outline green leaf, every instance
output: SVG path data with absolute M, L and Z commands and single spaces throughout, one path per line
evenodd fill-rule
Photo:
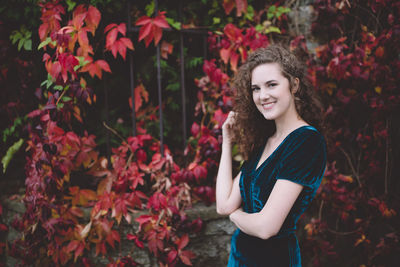
M 72 100 L 72 98 L 68 96 L 63 96 L 62 99 L 62 101 L 67 102 Z
M 24 49 L 28 51 L 31 51 L 32 49 L 32 40 L 28 39 L 30 40 L 26 40 L 24 43 Z
M 68 6 L 68 12 L 72 11 L 76 5 L 76 3 L 74 1 L 70 0 L 66 0 L 66 2 Z
M 56 41 L 51 41 L 53 40 L 49 37 L 46 38 L 46 39 L 39 44 L 38 49 L 39 50 L 50 43 L 53 43 L 51 44 L 56 45 Z
M 5 156 L 3 157 L 1 161 L 3 165 L 3 173 L 5 173 L 8 166 L 15 153 L 20 149 L 24 141 L 22 138 L 21 139 L 13 144 L 7 151 Z
M 202 64 L 203 62 L 203 58 L 201 57 L 192 57 L 194 58 L 190 58 L 187 63 L 187 67 L 190 68 L 194 68 Z
M 179 82 L 177 83 L 171 83 L 167 85 L 166 90 L 171 91 L 178 91 L 180 88 L 180 84 Z
M 52 88 L 54 88 L 54 90 L 60 91 L 64 90 L 63 86 L 59 85 L 56 85 Z
M 168 23 L 169 24 L 174 28 L 178 30 L 182 29 L 181 28 L 181 24 L 180 22 L 176 22 L 174 19 L 166 17 L 166 20 Z
M 81 56 L 77 56 L 76 58 L 78 58 L 79 64 L 75 66 L 74 67 L 74 71 L 77 71 L 78 69 L 83 67 L 89 63 L 91 62 L 87 60 L 85 60 L 85 58 Z
M 279 28 L 274 26 L 269 26 L 265 31 L 265 33 L 269 33 L 273 32 L 278 33 L 280 34 L 281 32 Z
M 20 39 L 18 45 L 18 51 L 20 51 L 24 43 L 24 40 L 22 39 Z
M 152 16 L 152 13 L 153 15 L 155 9 L 155 5 L 154 1 L 151 1 L 151 3 L 145 6 L 145 10 L 146 14 L 148 17 Z
M 250 5 L 248 5 L 247 10 L 247 12 L 246 12 L 244 17 L 248 20 L 253 21 L 254 15 L 254 8 Z
M 255 26 L 255 30 L 258 32 L 263 33 L 264 29 L 263 25 L 259 24 Z
M 218 17 L 213 17 L 213 24 L 219 24 L 221 21 L 222 20 Z

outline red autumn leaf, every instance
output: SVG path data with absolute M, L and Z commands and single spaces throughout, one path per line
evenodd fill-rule
M 83 253 L 83 249 L 84 251 L 85 246 L 83 242 L 81 242 L 76 249 L 74 255 L 74 261 L 76 261 L 78 257 L 82 255 Z
M 81 13 L 83 14 L 77 14 L 75 15 L 74 13 L 74 16 L 72 20 L 72 25 L 74 26 L 75 30 L 79 31 L 83 25 L 84 21 L 84 20 L 86 17 L 86 13 Z
M 223 0 L 223 5 L 226 15 L 229 15 L 233 9 L 235 5 L 235 1 L 233 0 Z
M 97 76 L 100 80 L 102 77 L 102 71 L 110 72 L 111 74 L 111 70 L 107 62 L 103 60 L 98 60 L 95 62 L 91 62 L 85 65 L 81 70 L 81 72 L 89 72 L 89 75 L 92 77 Z
M 168 254 L 167 258 L 167 262 L 171 264 L 172 263 L 174 262 L 178 254 L 179 253 L 175 250 L 171 250 Z
M 66 248 L 66 252 L 69 253 L 72 251 L 74 251 L 79 245 L 79 241 L 77 240 L 72 240 L 68 245 Z
M 198 182 L 201 182 L 199 181 L 207 178 L 207 170 L 204 166 L 200 165 L 198 165 L 194 168 L 193 173 L 196 178 Z
M 246 13 L 247 11 L 247 0 L 237 0 L 235 1 L 236 3 L 236 10 L 237 8 L 236 16 L 239 17 L 243 14 L 241 13 Z
M 4 232 L 8 230 L 8 227 L 4 224 L 0 224 L 0 232 Z
M 190 251 L 182 251 L 179 256 L 181 260 L 185 265 L 192 266 L 192 264 L 190 260 L 191 259 L 192 259 L 196 256 Z
M 114 243 L 115 241 L 119 243 L 120 243 L 120 238 L 119 234 L 116 230 L 112 230 L 107 236 L 106 239 L 107 243 L 113 248 L 115 248 Z
M 111 24 L 106 27 L 105 32 L 109 32 L 108 33 L 106 37 L 106 50 L 111 52 L 116 59 L 118 53 L 119 53 L 125 61 L 126 55 L 126 50 L 127 48 L 132 50 L 134 49 L 131 40 L 125 37 L 121 37 L 121 38 L 117 40 L 117 36 L 119 32 L 120 33 L 124 36 L 126 35 L 126 25 L 125 23 L 121 23 L 120 25 L 115 24 Z
M 197 137 L 198 133 L 199 135 L 200 130 L 200 126 L 195 122 L 194 122 L 191 127 L 191 134 L 195 137 Z
M 143 16 L 138 19 L 135 25 L 138 26 L 143 26 L 140 28 L 139 35 L 139 41 L 143 40 L 144 38 L 146 47 L 148 46 L 153 39 L 156 46 L 158 44 L 162 37 L 162 28 L 170 28 L 164 14 L 166 13 L 165 11 L 161 12 L 159 10 L 158 16 L 154 17 L 156 18 L 151 18 L 147 16 Z
M 229 114 L 224 114 L 220 108 L 219 109 L 215 111 L 213 118 L 213 120 L 217 122 L 219 127 L 223 127 L 222 126 L 228 115 Z
M 236 10 L 237 8 L 236 15 L 236 16 L 240 17 L 242 14 L 247 12 L 247 0 L 223 0 L 223 5 L 226 15 L 230 14 L 236 4 Z
M 144 84 L 140 84 L 134 89 L 135 101 L 135 112 L 138 112 L 143 103 L 143 99 L 146 102 L 148 102 L 148 98 L 149 96 L 147 91 L 143 85 Z M 130 96 L 129 100 L 129 104 L 132 109 L 132 99 Z
M 178 250 L 182 250 L 185 246 L 186 247 L 189 242 L 189 238 L 187 234 L 184 235 L 180 238 L 178 244 L 177 242 L 178 247 Z
M 167 207 L 167 198 L 162 193 L 158 192 L 156 192 L 149 198 L 147 207 L 150 208 L 155 209 L 153 210 L 158 211 Z
M 134 49 L 132 41 L 128 38 L 124 37 L 121 37 L 119 40 L 125 47 L 130 49 L 132 50 Z
M 127 234 L 127 239 L 130 240 L 134 240 L 136 246 L 140 248 L 144 248 L 144 246 L 143 242 L 139 240 L 139 238 L 135 235 L 131 234 Z
M 137 221 L 140 225 L 140 227 L 144 224 L 152 220 L 152 215 L 141 215 L 141 216 L 135 219 L 135 221 Z
M 91 54 L 93 54 L 93 50 L 91 46 L 89 45 L 89 41 L 87 35 L 87 30 L 86 29 L 82 29 L 77 32 L 78 37 L 78 42 L 82 51 L 81 50 L 81 54 L 84 56 L 86 56 L 90 53 Z
M 172 54 L 173 49 L 173 45 L 172 44 L 165 41 L 163 41 L 161 45 L 161 54 L 162 58 L 167 59 L 168 59 L 168 55 L 171 54 Z
M 224 63 L 227 64 L 228 64 L 231 52 L 231 48 L 222 48 L 220 51 L 220 56 Z
M 88 27 L 94 36 L 95 32 L 95 31 L 101 19 L 101 14 L 99 10 L 95 7 L 90 5 L 87 12 L 86 23 L 87 27 Z

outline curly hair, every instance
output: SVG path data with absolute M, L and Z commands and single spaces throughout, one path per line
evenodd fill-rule
M 314 89 L 308 81 L 306 74 L 307 73 L 306 64 L 302 63 L 292 52 L 280 45 L 271 45 L 265 48 L 261 48 L 251 53 L 245 63 L 241 65 L 233 80 L 233 86 L 235 91 L 233 111 L 236 113 L 233 128 L 233 141 L 238 144 L 239 150 L 245 160 L 248 160 L 253 151 L 260 148 L 265 142 L 266 138 L 270 137 L 275 131 L 275 124 L 273 120 L 266 120 L 258 110 L 253 101 L 251 86 L 251 74 L 254 68 L 262 64 L 269 63 L 279 63 L 283 76 L 288 79 L 291 91 L 294 86 L 296 77 L 300 80 L 299 88 L 294 94 L 296 111 L 304 121 L 313 126 L 324 135 L 324 131 L 322 113 L 323 107 Z

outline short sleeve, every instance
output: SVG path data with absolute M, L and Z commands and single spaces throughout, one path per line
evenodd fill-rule
M 292 137 L 281 156 L 278 173 L 276 178 L 289 180 L 307 187 L 315 188 L 319 186 L 326 167 L 326 145 L 323 136 L 317 131 L 308 129 L 308 130 L 300 132 Z

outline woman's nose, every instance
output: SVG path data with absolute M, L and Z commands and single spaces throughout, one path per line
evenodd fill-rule
M 265 88 L 261 88 L 260 91 L 260 97 L 263 101 L 263 99 L 268 99 L 270 96 L 268 90 Z

